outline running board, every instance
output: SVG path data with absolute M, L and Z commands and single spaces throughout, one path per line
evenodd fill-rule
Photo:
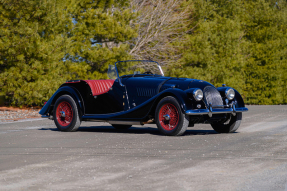
M 138 121 L 126 121 L 110 120 L 106 120 L 90 119 L 83 119 L 83 121 L 87 121 L 100 122 L 105 122 L 116 125 L 144 125 L 144 122 Z

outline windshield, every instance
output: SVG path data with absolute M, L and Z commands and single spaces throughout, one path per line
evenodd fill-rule
M 119 76 L 117 76 L 117 72 L 115 66 L 116 65 L 109 65 L 108 72 L 107 71 L 107 76 L 111 79 L 115 79 Z
M 111 79 L 115 79 L 118 77 L 125 75 L 133 75 L 142 74 L 159 75 L 164 76 L 163 72 L 160 66 L 157 62 L 153 61 L 139 60 L 132 60 L 128 61 L 119 61 L 114 64 L 116 65 L 109 65 L 108 73 L 108 77 Z

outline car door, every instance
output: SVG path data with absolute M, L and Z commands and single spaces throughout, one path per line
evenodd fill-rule
M 144 76 L 146 77 L 132 77 L 128 78 L 125 82 L 130 108 L 133 108 L 143 103 L 151 98 L 156 95 L 159 91 L 159 86 L 168 78 L 162 77 Z
M 124 86 L 119 83 L 119 79 L 116 79 L 111 89 L 108 93 L 110 98 L 109 101 L 113 106 L 117 112 L 129 110 L 130 108 L 129 102 L 126 89 L 126 86 Z

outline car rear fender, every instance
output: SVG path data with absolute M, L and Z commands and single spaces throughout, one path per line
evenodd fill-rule
M 62 86 L 64 87 L 60 87 L 52 96 L 40 111 L 39 114 L 44 115 L 51 115 L 51 113 L 53 109 L 55 103 L 57 99 L 61 96 L 67 94 L 65 95 L 70 95 L 75 101 L 80 112 L 80 116 L 82 116 L 83 115 L 85 111 L 84 110 L 84 103 L 81 95 L 77 89 L 73 87 L 69 86 Z

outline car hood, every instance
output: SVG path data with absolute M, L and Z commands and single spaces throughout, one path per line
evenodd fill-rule
M 199 88 L 203 90 L 206 86 L 213 86 L 213 85 L 205 81 L 201 80 L 186 78 L 168 78 L 170 79 L 166 80 L 162 86 L 162 90 L 169 88 L 173 86 L 175 86 L 175 88 L 180 88 L 178 89 L 186 90 L 192 88 Z
M 192 88 L 199 88 L 203 90 L 206 86 L 213 86 L 213 85 L 205 81 L 196 79 L 186 78 L 166 77 L 161 77 L 145 76 L 143 77 L 135 77 L 123 78 L 123 84 L 128 85 L 126 86 L 131 86 L 134 88 L 143 87 L 153 89 L 157 89 L 159 93 L 160 92 L 164 90 L 172 87 L 177 88 L 182 90 L 186 90 Z

